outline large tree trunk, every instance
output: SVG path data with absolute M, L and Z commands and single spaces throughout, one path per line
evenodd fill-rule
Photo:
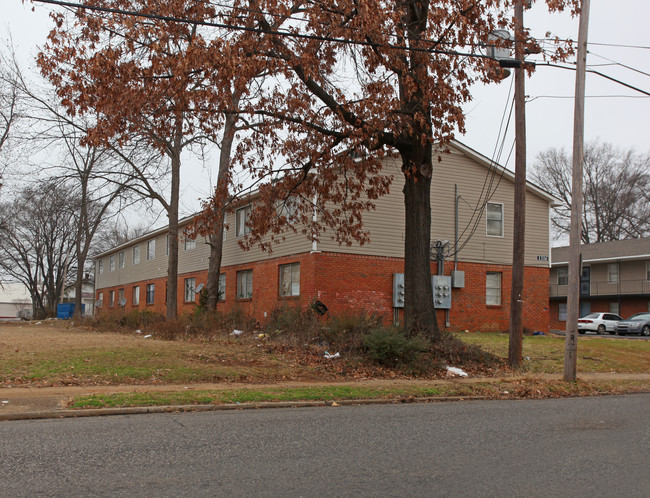
M 169 222 L 169 228 L 168 232 L 169 240 L 168 268 L 166 310 L 166 318 L 169 320 L 177 318 L 178 270 L 178 255 L 179 241 L 178 232 L 179 210 L 180 180 L 180 174 L 182 143 L 182 118 L 177 118 L 173 147 L 171 154 L 171 194 L 168 214 Z
M 410 334 L 422 333 L 432 338 L 438 335 L 438 327 L 433 302 L 433 292 L 431 282 L 430 257 L 431 225 L 431 210 L 430 197 L 432 166 L 431 146 L 428 142 L 424 145 L 419 144 L 402 153 L 403 171 L 405 175 L 404 197 L 405 207 L 405 266 L 404 270 L 405 286 L 405 308 L 404 306 L 406 332 Z
M 221 147 L 216 191 L 217 205 L 221 206 L 215 214 L 209 238 L 210 256 L 207 280 L 208 297 L 207 302 L 207 310 L 215 310 L 218 300 L 218 285 L 221 265 L 223 242 L 223 229 L 225 213 L 225 207 L 224 203 L 228 194 L 228 173 L 232 148 L 235 132 L 235 127 L 238 117 L 237 112 L 227 112 L 225 117 L 224 130 Z M 232 107 L 233 111 L 239 106 L 240 92 L 235 92 L 232 101 Z

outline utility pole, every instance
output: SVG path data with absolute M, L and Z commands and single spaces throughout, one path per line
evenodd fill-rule
M 525 229 L 526 169 L 526 134 L 525 111 L 525 67 L 524 63 L 525 45 L 524 22 L 523 16 L 524 8 L 524 0 L 516 0 L 514 8 L 515 30 L 515 59 L 519 64 L 515 70 L 515 181 L 514 204 L 513 253 L 511 292 L 509 345 L 508 362 L 511 368 L 520 368 L 522 359 L 523 327 L 523 292 L 525 244 Z
M 567 327 L 565 335 L 564 381 L 571 382 L 576 382 L 577 358 L 577 326 L 579 311 L 580 284 L 579 280 L 581 272 L 580 263 L 581 224 L 583 195 L 582 187 L 583 179 L 583 155 L 584 121 L 585 77 L 590 0 L 582 0 L 579 27 L 575 92 L 572 179 L 572 192 L 571 213 L 567 313 Z

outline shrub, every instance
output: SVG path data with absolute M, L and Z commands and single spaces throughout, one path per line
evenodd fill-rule
M 390 327 L 374 329 L 366 335 L 363 341 L 366 349 L 366 355 L 372 360 L 380 364 L 387 366 L 395 366 L 399 364 L 409 364 L 414 362 L 420 354 L 429 350 L 431 345 L 423 337 L 407 337 L 398 329 Z

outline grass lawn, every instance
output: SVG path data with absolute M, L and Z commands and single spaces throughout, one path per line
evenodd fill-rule
M 417 382 L 394 385 L 394 379 L 408 380 L 409 376 L 403 372 L 380 368 L 361 370 L 345 357 L 331 361 L 323 359 L 320 353 L 270 348 L 254 336 L 237 338 L 223 337 L 211 340 L 169 341 L 145 338 L 143 334 L 110 333 L 72 327 L 68 323 L 55 321 L 38 324 L 0 324 L 0 386 L 49 386 L 72 385 L 94 386 L 228 383 L 269 384 L 262 387 L 235 386 L 231 389 L 117 393 L 75 397 L 71 407 L 91 407 L 242 403 L 272 401 L 299 401 L 386 398 L 405 401 L 425 397 L 456 397 L 479 396 L 491 398 L 516 397 L 543 397 L 650 390 L 650 381 L 606 379 L 568 383 L 549 380 L 538 374 L 561 373 L 563 368 L 564 337 L 555 336 L 525 336 L 524 341 L 524 372 L 528 377 L 499 379 L 477 378 L 465 383 L 440 382 L 441 370 L 419 375 Z M 650 341 L 628 340 L 580 336 L 578 346 L 578 373 L 650 373 Z M 502 359 L 507 357 L 508 335 L 495 333 L 457 333 L 463 342 L 479 345 Z M 352 386 L 340 383 L 379 378 L 380 383 Z M 313 383 L 305 386 L 286 385 L 287 381 Z
M 596 336 L 579 336 L 578 343 L 578 350 L 577 371 L 585 373 L 650 373 L 650 341 L 644 340 L 625 340 Z M 564 337 L 555 335 L 546 335 L 542 336 L 525 336 L 523 341 L 524 371 L 532 373 L 559 373 L 563 372 L 564 352 Z M 499 333 L 457 333 L 457 337 L 469 344 L 476 344 L 502 358 L 508 358 L 508 335 Z

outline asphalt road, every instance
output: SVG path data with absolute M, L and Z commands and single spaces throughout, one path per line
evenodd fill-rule
M 0 496 L 454 496 L 608 496 L 645 497 L 650 495 L 650 394 L 553 400 L 489 401 L 262 410 L 0 422 Z

